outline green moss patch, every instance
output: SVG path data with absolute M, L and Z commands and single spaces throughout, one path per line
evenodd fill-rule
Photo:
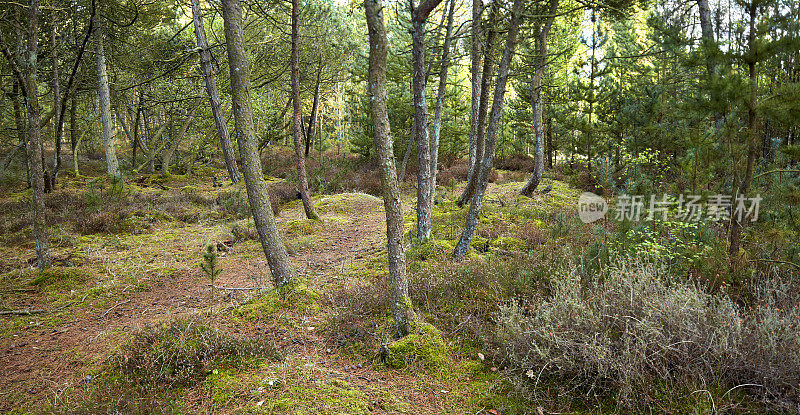
M 428 371 L 438 371 L 448 366 L 452 362 L 440 331 L 430 324 L 426 323 L 418 323 L 413 332 L 402 338 L 382 347 L 382 357 L 388 367 L 399 369 L 409 366 L 420 366 Z
M 38 273 L 38 275 L 31 282 L 32 285 L 43 287 L 54 285 L 64 288 L 72 287 L 84 282 L 91 277 L 91 272 L 83 268 L 67 267 L 51 267 Z
M 278 312 L 284 312 L 288 311 L 300 314 L 314 314 L 318 313 L 320 309 L 319 302 L 319 294 L 312 290 L 305 284 L 301 282 L 292 282 L 285 285 L 279 290 L 272 290 L 260 297 L 252 299 L 237 309 L 236 313 L 245 319 L 251 321 L 268 320 L 274 318 Z

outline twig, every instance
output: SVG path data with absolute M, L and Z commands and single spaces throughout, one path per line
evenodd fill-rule
M 26 315 L 41 314 L 50 312 L 50 310 L 38 309 L 33 310 L 27 309 L 21 310 L 12 310 L 0 311 L 0 316 L 5 315 Z
M 100 317 L 103 318 L 110 312 L 120 305 L 125 304 L 130 302 L 130 300 L 125 300 L 127 301 L 123 301 L 116 304 L 107 310 L 107 311 Z
M 270 287 L 227 287 L 208 285 L 216 289 L 232 291 L 238 291 L 259 290 L 268 290 L 272 288 Z
M 0 311 L 0 316 L 8 315 L 13 316 L 25 315 L 44 314 L 58 311 L 64 309 L 70 305 L 75 301 L 71 301 L 58 308 L 51 310 L 39 309 L 29 310 L 31 309 L 10 310 Z

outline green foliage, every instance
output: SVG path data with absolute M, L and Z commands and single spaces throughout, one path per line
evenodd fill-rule
M 201 270 L 205 273 L 206 277 L 210 280 L 211 284 L 213 285 L 216 279 L 220 274 L 222 270 L 218 265 L 218 256 L 216 246 L 212 244 L 208 244 L 206 249 L 202 256 L 203 259 L 200 265 Z

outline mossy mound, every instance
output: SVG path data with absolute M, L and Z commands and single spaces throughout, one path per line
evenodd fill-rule
M 301 314 L 314 314 L 318 313 L 320 309 L 319 302 L 319 294 L 312 290 L 305 284 L 301 282 L 292 282 L 285 285 L 279 290 L 272 290 L 262 296 L 250 300 L 236 310 L 236 313 L 247 320 L 253 321 L 264 320 L 272 318 L 280 311 L 289 311 Z
M 67 285 L 71 286 L 86 281 L 92 274 L 87 270 L 82 268 L 68 267 L 52 267 L 39 272 L 37 276 L 32 281 L 30 284 L 43 287 L 55 284 L 62 285 Z
M 454 250 L 455 246 L 452 241 L 437 239 L 429 239 L 422 243 L 413 244 L 406 254 L 409 259 L 423 261 L 428 259 L 443 258 L 451 254 Z
M 317 210 L 319 214 L 351 214 L 357 211 L 356 207 L 359 205 L 373 206 L 377 204 L 382 207 L 381 199 L 365 193 L 344 193 L 327 196 L 321 199 L 316 205 Z
M 294 220 L 287 223 L 284 229 L 284 234 L 288 237 L 306 236 L 314 234 L 322 230 L 324 225 L 320 220 L 304 219 L 297 220 Z
M 507 251 L 522 252 L 526 252 L 528 249 L 528 245 L 524 240 L 516 238 L 510 237 L 499 237 L 492 242 L 492 246 L 496 248 L 502 249 Z
M 430 324 L 426 323 L 417 323 L 413 332 L 402 338 L 382 347 L 381 353 L 383 359 L 388 367 L 399 369 L 409 366 L 421 365 L 426 371 L 437 371 L 450 365 L 451 360 L 440 331 Z

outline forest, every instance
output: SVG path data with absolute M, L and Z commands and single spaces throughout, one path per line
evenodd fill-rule
M 679 414 L 800 413 L 800 3 L 791 0 L 0 0 L 0 412 L 11 414 Z

